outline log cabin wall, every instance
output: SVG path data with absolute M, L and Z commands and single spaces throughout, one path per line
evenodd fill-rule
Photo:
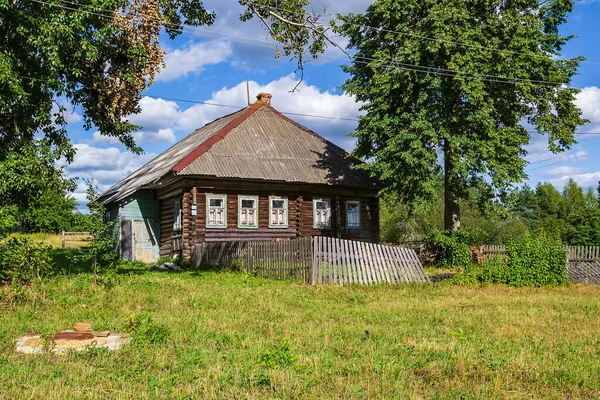
M 165 193 L 173 193 L 173 186 L 162 190 L 158 196 L 161 200 L 161 257 L 180 255 L 187 259 L 191 256 L 191 252 L 195 243 L 208 242 L 253 240 L 260 241 L 282 240 L 310 236 L 323 236 L 377 243 L 379 238 L 379 215 L 378 200 L 374 191 L 355 193 L 346 189 L 306 185 L 293 185 L 246 182 L 239 183 L 224 181 L 186 180 L 179 183 L 181 190 L 177 196 L 166 197 Z M 206 228 L 206 194 L 226 195 L 227 228 Z M 258 196 L 258 229 L 238 228 L 238 195 Z M 288 228 L 269 228 L 269 196 L 284 196 L 288 198 Z M 313 215 L 313 202 L 314 198 L 328 198 L 331 202 L 331 227 L 323 229 L 314 228 Z M 182 200 L 182 243 L 180 252 L 173 248 L 173 214 L 172 203 L 178 199 Z M 361 227 L 352 229 L 346 228 L 346 204 L 348 200 L 361 202 Z M 196 192 L 196 216 L 192 215 L 194 192 Z

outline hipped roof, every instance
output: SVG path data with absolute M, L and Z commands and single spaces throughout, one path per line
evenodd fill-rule
M 334 185 L 362 188 L 376 188 L 376 183 L 367 172 L 352 168 L 359 162 L 350 158 L 344 150 L 280 113 L 267 102 L 259 100 L 251 106 L 216 120 L 195 131 L 103 193 L 98 199 L 104 204 L 120 200 L 143 188 L 148 188 L 167 175 L 192 176 L 204 176 L 220 178 L 234 178 L 283 182 Z

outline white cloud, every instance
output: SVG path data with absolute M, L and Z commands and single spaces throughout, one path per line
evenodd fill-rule
M 162 143 L 172 143 L 176 142 L 176 137 L 172 128 L 166 128 L 164 129 L 160 129 L 157 131 L 147 131 L 143 130 L 134 133 L 133 136 L 137 144 Z
M 596 172 L 570 175 L 566 175 L 562 177 L 555 179 L 549 181 L 561 191 L 569 180 L 569 179 L 573 179 L 578 185 L 585 188 L 590 187 L 596 187 L 600 179 L 600 171 Z
M 175 125 L 181 115 L 177 103 L 159 98 L 143 97 L 140 101 L 141 112 L 139 114 L 129 115 L 128 120 L 132 123 L 142 127 L 142 129 L 133 133 L 134 138 L 137 144 L 164 143 L 173 143 L 177 140 L 174 133 Z M 102 135 L 98 130 L 93 135 L 92 143 L 98 143 L 112 145 L 120 143 L 117 138 Z
M 74 145 L 76 152 L 73 162 L 69 165 L 62 159 L 58 164 L 61 166 L 66 166 L 65 175 L 70 178 L 74 177 L 83 178 L 95 178 L 102 185 L 111 185 L 120 180 L 137 169 L 156 156 L 155 154 L 150 154 L 136 155 L 132 153 L 123 151 L 113 147 L 109 148 L 100 148 L 91 146 L 87 144 L 80 143 Z
M 596 87 L 586 87 L 578 94 L 575 103 L 582 111 L 582 117 L 591 121 L 591 122 L 578 130 L 581 132 L 600 132 L 600 88 Z
M 580 174 L 586 171 L 582 168 L 578 168 L 570 166 L 562 166 L 560 167 L 554 168 L 549 170 L 544 173 L 545 176 L 552 177 L 558 177 L 556 176 L 563 177 L 569 175 Z
M 156 82 L 167 82 L 186 76 L 191 73 L 200 73 L 206 66 L 218 64 L 227 60 L 232 53 L 232 49 L 229 42 L 221 40 L 207 42 L 192 42 L 178 49 L 168 50 L 165 58 L 166 68 L 162 70 L 156 78 Z
M 120 143 L 119 139 L 115 137 L 103 135 L 98 131 L 93 132 L 93 138 L 92 142 L 97 143 L 112 145 L 115 145 Z

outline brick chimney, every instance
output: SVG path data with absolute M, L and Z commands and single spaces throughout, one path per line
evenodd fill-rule
M 257 100 L 262 103 L 268 105 L 272 104 L 271 103 L 271 101 L 272 95 L 268 93 L 261 93 L 257 95 Z

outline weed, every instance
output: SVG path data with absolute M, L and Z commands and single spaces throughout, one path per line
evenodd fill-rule
M 165 342 L 169 336 L 170 332 L 167 327 L 154 323 L 151 316 L 147 314 L 139 314 L 139 315 L 127 317 L 125 321 L 125 329 L 132 334 L 133 339 L 132 344 L 134 346 L 145 346 L 153 344 L 160 344 Z
M 291 365 L 296 361 L 298 357 L 292 354 L 290 347 L 287 341 L 285 341 L 279 346 L 277 346 L 270 350 L 267 350 L 262 353 L 259 359 L 260 363 L 264 366 L 268 368 L 283 368 L 287 367 Z

